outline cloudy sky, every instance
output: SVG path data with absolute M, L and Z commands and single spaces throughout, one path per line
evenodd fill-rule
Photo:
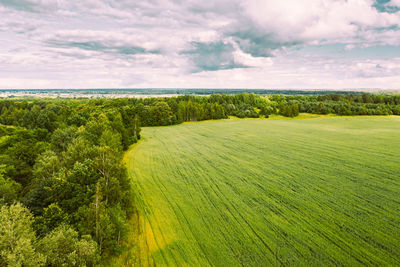
M 369 88 L 400 89 L 400 0 L 185 0 L 151 0 L 147 1 L 117 0 L 0 0 L 0 88 L 213 88 Z

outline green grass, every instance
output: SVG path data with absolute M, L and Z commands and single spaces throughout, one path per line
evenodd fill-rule
M 144 265 L 195 266 L 260 266 L 283 265 L 317 266 L 400 265 L 400 117 L 322 117 L 303 120 L 227 120 L 185 124 L 176 126 L 143 128 L 143 139 L 135 147 L 128 151 L 125 158 L 129 172 L 138 195 L 136 201 L 140 216 L 136 240 L 131 252 L 130 264 Z

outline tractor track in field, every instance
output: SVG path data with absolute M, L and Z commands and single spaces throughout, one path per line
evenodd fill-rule
M 274 253 L 273 251 L 263 239 L 251 225 L 245 218 L 237 208 L 231 202 L 220 189 L 217 183 L 212 183 L 213 185 L 213 191 L 218 197 L 221 200 L 225 207 L 225 210 L 229 211 L 230 215 L 234 218 L 235 218 L 236 222 L 243 227 L 244 226 L 246 227 L 245 228 L 249 229 L 249 231 L 245 231 L 249 238 L 253 239 L 254 238 L 247 234 L 250 230 L 254 235 L 260 242 L 265 247 L 272 253 Z M 208 161 L 209 166 L 211 166 L 221 174 L 224 174 L 224 172 L 219 170 L 224 167 L 221 167 L 213 166 L 213 162 Z M 194 166 L 195 170 L 193 170 L 195 173 L 199 173 L 203 171 L 202 169 L 198 168 L 197 169 L 195 164 Z M 197 156 L 202 156 L 202 160 L 206 160 L 205 159 L 204 155 L 199 155 Z M 212 202 L 211 202 L 216 209 L 217 209 L 217 206 Z M 212 178 L 210 181 L 213 182 Z M 241 221 L 245 223 L 241 223 L 241 222 Z M 237 214 L 236 216 L 234 215 Z
M 232 217 L 236 220 L 238 224 L 243 225 L 235 214 L 239 214 L 233 205 L 228 206 L 229 200 L 225 197 L 224 196 L 222 192 L 219 188 L 218 184 L 214 183 L 212 183 L 210 187 L 215 195 L 219 198 L 217 199 L 223 200 L 223 201 L 225 208 L 224 210 L 227 210 L 231 216 Z M 265 246 L 266 244 L 251 227 L 244 217 L 242 216 L 241 215 L 242 222 L 243 220 L 246 226 L 247 224 L 247 228 L 250 228 L 253 233 L 264 245 Z M 208 194 L 204 194 L 207 198 L 208 201 L 214 208 L 215 209 L 221 213 L 221 209 L 217 207 L 217 206 L 212 200 L 209 196 Z M 202 172 L 203 172 L 203 170 L 195 167 L 197 166 L 192 164 L 193 168 L 193 169 L 190 170 L 193 171 L 198 174 Z M 181 168 L 177 162 L 175 160 L 175 165 L 174 163 L 173 167 L 180 172 Z M 179 205 L 177 205 L 185 219 L 188 225 L 189 224 L 187 219 L 184 215 Z M 203 190 L 201 186 L 197 183 L 197 188 L 201 190 Z M 182 176 L 180 177 L 186 177 L 187 175 L 181 172 Z M 248 236 L 249 238 L 253 238 L 251 236 L 247 234 L 248 231 L 245 231 Z M 228 241 L 225 236 L 226 235 L 223 235 L 226 241 Z M 200 154 L 196 156 L 203 156 Z M 164 142 L 160 140 L 161 144 L 162 143 Z M 225 229 L 226 232 L 229 229 Z M 198 246 L 201 246 L 200 242 Z M 232 253 L 234 253 L 232 249 L 231 248 Z M 243 264 L 239 262 L 239 264 L 243 265 Z M 210 181 L 213 182 L 212 178 Z M 205 253 L 204 249 L 203 252 Z M 231 211 L 234 210 L 234 212 Z M 194 235 L 193 232 L 192 235 Z M 216 188 L 218 189 L 213 189 Z
M 179 218 L 178 214 L 179 214 L 183 217 L 185 221 L 183 222 L 182 222 L 178 220 L 181 228 L 182 229 L 185 233 L 186 238 L 189 238 L 189 236 L 185 230 L 187 227 L 183 227 L 186 225 L 189 225 L 188 221 L 184 213 L 180 207 L 179 204 L 175 205 L 173 205 L 168 196 L 162 191 L 164 198 L 167 202 L 169 206 L 174 213 L 175 218 Z M 207 255 L 201 243 L 197 240 L 196 236 L 190 228 L 187 228 L 190 230 L 190 234 L 192 239 L 196 240 L 196 241 L 204 256 Z M 165 189 L 163 190 L 167 190 L 167 189 L 160 179 L 157 184 L 160 185 Z M 175 165 L 176 169 L 180 170 L 179 166 Z M 162 139 L 159 139 L 160 142 L 163 143 Z M 178 263 L 175 258 L 176 265 L 177 264 L 178 266 Z M 213 264 L 209 263 L 211 267 L 211 265 Z M 184 175 L 181 176 L 184 177 Z
M 155 179 L 154 177 L 156 176 L 152 176 L 153 180 L 160 190 L 160 191 L 164 198 L 167 202 L 170 208 L 174 209 L 173 208 L 172 204 L 170 203 L 166 194 L 165 195 L 166 188 L 160 179 Z M 162 239 L 163 244 L 168 244 L 168 242 L 164 235 L 164 233 L 161 228 L 161 224 L 158 217 L 156 215 L 155 217 L 156 225 L 158 226 L 158 230 Z M 159 249 L 164 258 L 165 262 L 168 262 L 168 258 L 164 255 L 163 248 L 164 247 L 157 242 L 157 239 L 154 235 L 154 238 L 156 241 Z M 179 265 L 173 253 L 170 253 L 175 264 L 175 265 Z M 151 169 L 151 173 L 154 173 L 153 168 L 154 164 L 150 162 Z M 152 155 L 153 151 L 151 154 L 150 158 L 153 159 L 155 158 Z

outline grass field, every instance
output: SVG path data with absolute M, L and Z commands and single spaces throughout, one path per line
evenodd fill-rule
M 144 128 L 142 133 L 143 139 L 126 154 L 125 160 L 138 194 L 136 202 L 140 212 L 137 240 L 124 260 L 126 264 L 184 266 L 263 266 L 280 265 L 321 266 L 344 265 L 350 266 L 365 265 L 400 265 L 400 117 L 327 117 L 301 120 L 227 120 L 185 124 L 176 126 Z

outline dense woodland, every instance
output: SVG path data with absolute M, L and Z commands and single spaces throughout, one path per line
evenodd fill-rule
M 290 96 L 274 95 L 269 97 L 247 93 L 236 95 L 184 96 L 167 98 L 81 99 L 0 99 L 0 266 L 90 266 L 98 264 L 103 258 L 122 253 L 127 232 L 127 219 L 135 212 L 134 191 L 122 161 L 123 152 L 140 139 L 140 127 L 170 125 L 190 121 L 227 118 L 231 116 L 258 118 L 278 114 L 289 117 L 295 117 L 301 112 L 321 114 L 356 115 L 400 115 L 400 96 L 335 94 L 306 96 Z

